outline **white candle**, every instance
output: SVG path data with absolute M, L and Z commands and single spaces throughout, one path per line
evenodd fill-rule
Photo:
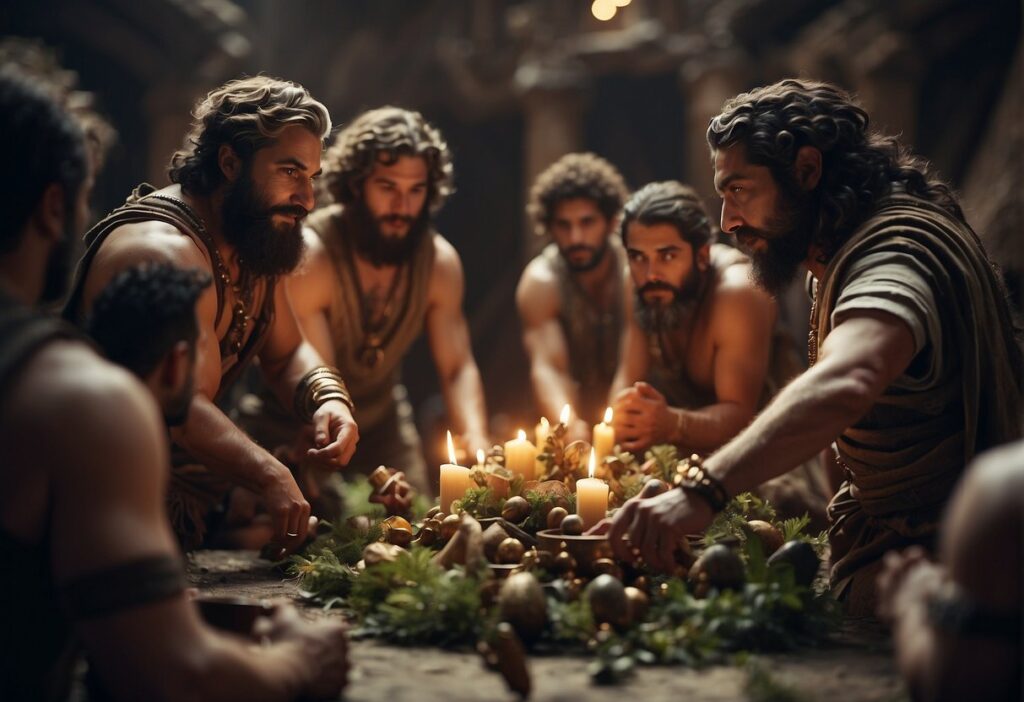
M 589 462 L 589 477 L 576 481 L 577 513 L 584 523 L 584 529 L 588 529 L 605 518 L 608 506 L 609 486 L 605 481 L 593 477 L 595 470 L 596 463 L 594 450 L 592 449 Z
M 540 422 L 536 425 L 535 430 L 536 445 L 539 450 L 543 450 L 550 431 L 550 423 L 546 417 L 541 417 Z
M 606 411 L 602 422 L 594 426 L 593 431 L 593 446 L 596 453 L 596 458 L 599 462 L 612 453 L 615 442 L 615 434 L 614 429 L 611 425 L 613 413 L 611 407 L 607 407 Z
M 455 453 L 450 431 L 448 431 L 447 438 L 450 463 L 440 465 L 440 505 L 442 513 L 449 514 L 452 502 L 463 497 L 470 486 L 470 473 L 469 469 L 456 464 Z
M 505 450 L 505 467 L 514 474 L 518 474 L 523 476 L 524 481 L 535 480 L 536 457 L 538 452 L 536 447 L 526 439 L 525 431 L 519 429 L 517 438 L 506 442 L 504 446 Z
M 560 417 L 559 422 L 567 427 L 571 418 L 571 408 L 569 404 L 565 404 L 562 409 L 560 413 Z

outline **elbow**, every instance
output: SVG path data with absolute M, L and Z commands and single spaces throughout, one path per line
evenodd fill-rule
M 833 404 L 843 410 L 845 414 L 858 418 L 867 412 L 875 402 L 884 388 L 881 381 L 879 372 L 867 366 L 848 370 L 848 371 L 831 379 L 830 384 Z

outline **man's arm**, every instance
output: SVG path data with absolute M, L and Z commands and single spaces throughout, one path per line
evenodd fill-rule
M 426 328 L 444 399 L 454 425 L 465 437 L 471 452 L 490 447 L 488 434 L 484 393 L 480 374 L 472 352 L 468 325 L 462 310 L 464 287 L 464 277 L 460 258 L 452 245 L 440 236 L 435 236 L 435 259 L 430 282 Z
M 327 251 L 318 235 L 312 229 L 304 228 L 303 233 L 306 249 L 303 259 L 297 270 L 286 278 L 287 290 L 297 322 L 304 337 L 328 364 L 337 365 L 335 355 L 336 351 L 330 327 L 330 309 L 333 291 L 337 284 L 335 279 L 336 273 Z
M 308 527 L 309 506 L 287 468 L 249 438 L 213 403 L 221 383 L 221 359 L 216 325 L 217 298 L 215 286 L 210 285 L 198 299 L 196 311 L 199 331 L 195 371 L 195 391 L 186 422 L 170 432 L 175 441 L 208 468 L 223 475 L 235 483 L 262 495 L 273 520 L 276 542 L 288 548 L 294 548 L 303 543 Z M 156 222 L 146 222 L 119 228 L 112 233 L 98 253 L 90 269 L 85 286 L 84 305 L 86 313 L 95 298 L 116 275 L 127 268 L 146 262 L 165 263 L 188 269 L 199 269 L 211 273 L 211 264 L 193 241 L 168 225 Z
M 164 493 L 168 472 L 168 450 L 160 415 L 146 389 L 127 373 L 99 361 L 93 353 L 75 345 L 54 346 L 34 362 L 28 373 L 39 378 L 24 387 L 49 388 L 20 404 L 38 417 L 39 436 L 26 438 L 39 451 L 39 464 L 47 467 L 51 476 L 51 555 L 57 589 L 76 579 L 149 557 L 181 558 L 169 529 Z M 343 630 L 336 624 L 278 629 L 278 642 L 263 648 L 217 634 L 202 623 L 194 606 L 182 592 L 165 598 L 78 620 L 75 626 L 102 681 L 116 699 L 253 699 L 274 700 L 291 699 L 302 693 L 333 692 L 343 685 L 347 666 Z
M 811 458 L 866 413 L 887 387 L 906 370 L 916 351 L 912 332 L 905 322 L 886 312 L 855 311 L 831 331 L 820 349 L 818 363 L 789 384 L 747 428 L 705 462 L 705 469 L 722 483 L 730 496 L 750 489 Z M 616 514 L 608 534 L 618 557 L 628 560 L 634 558 L 621 539 L 627 532 L 649 565 L 665 570 L 670 569 L 675 540 L 706 527 L 712 516 L 709 506 L 675 489 L 652 499 L 631 501 Z
M 621 392 L 635 383 L 643 380 L 647 377 L 650 361 L 646 336 L 634 318 L 633 305 L 635 294 L 631 275 L 626 272 L 624 281 L 623 310 L 624 327 L 622 340 L 620 346 L 620 361 L 609 392 L 609 405 L 614 406 Z
M 523 332 L 523 343 L 530 361 L 532 386 L 541 415 L 547 417 L 552 423 L 556 422 L 564 405 L 569 404 L 578 408 L 575 384 L 570 375 L 568 346 L 558 318 L 560 306 L 560 294 L 557 282 L 544 259 L 535 259 L 526 267 L 517 287 L 516 301 Z M 570 428 L 570 438 L 589 438 L 589 427 L 578 416 Z

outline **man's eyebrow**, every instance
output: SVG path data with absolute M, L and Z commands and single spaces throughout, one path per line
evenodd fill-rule
M 287 157 L 278 160 L 274 163 L 277 165 L 291 165 L 303 171 L 308 171 L 309 169 L 308 165 L 294 157 Z M 314 173 L 313 176 L 317 176 L 322 174 L 322 169 L 320 169 Z
M 663 246 L 657 248 L 656 251 L 660 253 L 680 250 L 682 248 L 678 245 L 674 244 Z
M 717 193 L 722 194 L 729 184 L 746 176 L 741 173 L 732 173 L 721 180 L 715 183 L 715 189 Z

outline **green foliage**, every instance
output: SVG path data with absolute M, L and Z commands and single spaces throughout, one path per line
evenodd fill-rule
M 474 643 L 482 631 L 483 621 L 481 615 L 480 580 L 457 569 L 445 571 L 431 561 L 432 550 L 416 547 L 393 562 L 380 563 L 367 568 L 354 582 L 348 598 L 348 605 L 362 620 L 364 634 L 377 636 L 393 643 L 407 645 L 425 644 L 448 646 Z
M 651 475 L 665 481 L 670 485 L 674 484 L 674 479 L 679 461 L 678 450 L 674 445 L 669 444 L 653 445 L 645 454 L 645 461 L 655 460 L 657 464 L 657 471 Z
M 777 680 L 766 666 L 757 660 L 750 660 L 746 665 L 747 678 L 744 687 L 744 693 L 750 702 L 806 702 L 809 698 L 798 690 Z
M 288 574 L 297 578 L 304 594 L 319 601 L 332 604 L 349 593 L 356 573 L 349 565 L 340 561 L 335 553 L 327 549 L 308 557 L 296 554 L 289 558 Z
M 456 501 L 457 506 L 453 506 L 453 513 L 460 509 L 479 519 L 495 517 L 500 516 L 506 499 L 496 497 L 490 487 L 474 487 L 467 490 L 461 499 Z
M 576 497 L 575 493 L 571 493 L 567 499 L 554 493 L 545 493 L 529 490 L 522 495 L 530 505 L 530 514 L 522 526 L 525 531 L 533 533 L 547 528 L 546 521 L 547 514 L 555 506 L 564 506 L 570 514 L 575 512 Z

